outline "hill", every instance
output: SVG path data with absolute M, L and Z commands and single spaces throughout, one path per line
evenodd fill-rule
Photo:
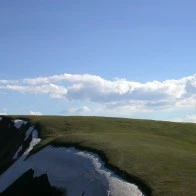
M 24 136 L 28 127 L 33 124 L 38 131 L 41 142 L 35 146 L 30 154 L 35 154 L 48 145 L 71 147 L 73 146 L 81 150 L 85 150 L 97 153 L 106 163 L 106 166 L 125 179 L 136 184 L 146 195 L 195 195 L 196 167 L 196 147 L 195 143 L 196 135 L 196 124 L 186 123 L 178 123 L 159 121 L 116 118 L 100 117 L 81 117 L 77 116 L 73 117 L 53 116 L 11 116 L 11 118 L 7 117 L 3 117 L 3 121 L 0 121 L 0 139 L 5 142 L 1 145 L 0 156 L 0 174 L 14 163 L 13 157 L 22 142 L 24 147 L 23 152 L 27 149 L 28 142 L 24 143 Z M 22 125 L 19 132 L 14 124 L 14 119 L 22 119 L 27 123 Z

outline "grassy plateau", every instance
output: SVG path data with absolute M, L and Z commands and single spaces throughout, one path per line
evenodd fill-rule
M 137 183 L 144 191 L 148 195 L 168 195 L 191 196 L 196 195 L 196 135 L 196 124 L 190 123 L 178 123 L 162 121 L 142 120 L 118 118 L 100 117 L 85 117 L 75 116 L 71 117 L 55 116 L 12 116 L 13 119 L 18 118 L 28 119 L 30 123 L 35 125 L 39 131 L 39 136 L 43 140 L 34 148 L 33 153 L 50 144 L 57 146 L 74 146 L 80 149 L 87 149 L 97 153 L 106 161 L 106 165 L 114 170 L 126 179 Z M 9 141 L 9 145 L 16 146 L 16 138 L 19 142 L 21 136 L 17 136 Z M 3 157 L 3 150 L 0 148 L 0 157 L 2 163 Z M 0 163 L 0 173 L 6 164 Z M 4 130 L 0 130 L 0 137 Z

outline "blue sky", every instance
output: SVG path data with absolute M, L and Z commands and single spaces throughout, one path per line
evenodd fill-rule
M 196 81 L 195 77 L 196 49 L 196 16 L 195 12 L 196 2 L 192 0 L 172 0 L 159 1 L 151 0 L 147 1 L 113 0 L 60 1 L 44 0 L 25 1 L 25 0 L 12 1 L 1 0 L 0 5 L 0 69 L 0 113 L 15 114 L 24 114 L 35 113 L 62 115 L 91 115 L 120 116 L 138 118 L 185 120 L 195 119 L 196 111 Z

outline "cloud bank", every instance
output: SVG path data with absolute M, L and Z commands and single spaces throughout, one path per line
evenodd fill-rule
M 0 115 L 6 115 L 8 114 L 4 112 L 0 112 Z
M 196 115 L 187 115 L 183 118 L 175 118 L 169 119 L 170 121 L 177 122 L 189 122 L 196 123 Z
M 43 114 L 40 112 L 34 111 L 30 111 L 29 114 L 32 115 L 39 115 L 39 116 Z
M 148 111 L 165 110 L 177 108 L 189 108 L 196 107 L 196 74 L 188 77 L 184 77 L 177 80 L 172 79 L 163 81 L 151 81 L 144 83 L 137 82 L 119 78 L 111 80 L 105 79 L 99 76 L 87 74 L 63 74 L 46 77 L 26 78 L 16 81 L 0 80 L 0 91 L 14 91 L 19 93 L 38 94 L 46 94 L 52 98 L 65 99 L 69 101 L 74 100 L 84 101 L 98 104 L 107 111 L 116 111 L 120 110 L 129 112 L 134 111 L 138 111 L 143 112 Z M 78 110 L 86 110 L 83 108 L 73 108 L 69 111 L 73 113 Z
M 61 113 L 61 114 L 68 115 L 85 115 L 89 113 L 90 112 L 91 112 L 90 108 L 87 106 L 83 106 L 81 107 L 72 107 L 66 110 L 62 110 Z

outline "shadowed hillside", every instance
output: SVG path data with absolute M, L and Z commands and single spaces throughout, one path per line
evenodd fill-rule
M 19 196 L 27 196 L 25 195 L 31 196 L 35 196 L 33 195 L 39 196 L 43 195 L 52 196 L 60 196 L 62 195 L 61 192 L 55 189 L 50 185 L 48 180 L 47 175 L 44 174 L 39 177 L 37 177 L 33 178 L 33 170 L 30 170 L 24 174 L 16 181 L 5 191 L 1 194 L 0 195 L 5 196 L 12 196 L 10 195 Z

